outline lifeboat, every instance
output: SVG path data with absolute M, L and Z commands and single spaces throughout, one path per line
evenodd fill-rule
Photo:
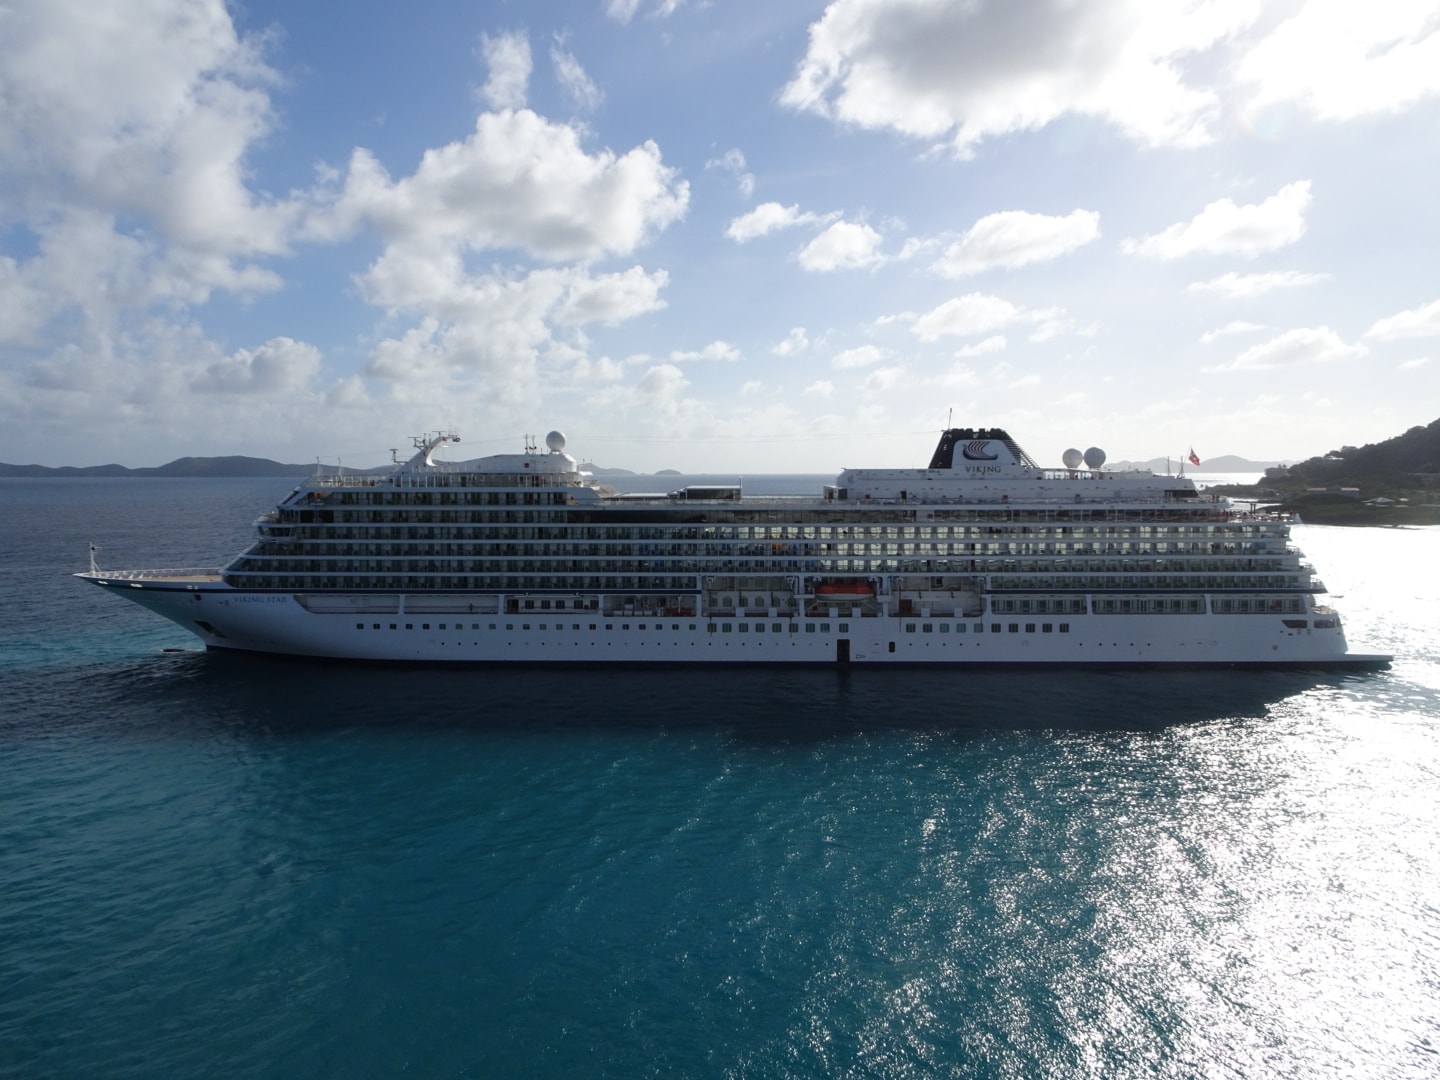
M 854 581 L 856 582 L 835 582 L 817 585 L 814 591 L 817 599 L 832 601 L 860 601 L 873 600 L 875 596 L 875 588 L 866 582 Z

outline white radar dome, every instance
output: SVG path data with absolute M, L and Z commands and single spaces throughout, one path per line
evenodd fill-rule
M 556 431 L 552 431 L 546 435 L 546 444 L 549 450 L 556 453 L 563 451 L 566 445 L 566 438 L 563 433 Z
M 1083 454 L 1077 449 L 1072 448 L 1065 450 L 1061 458 L 1065 468 L 1073 470 L 1078 468 L 1081 464 L 1083 460 Z
M 1101 468 L 1105 462 L 1106 458 L 1106 454 L 1104 450 L 1097 447 L 1091 447 L 1085 451 L 1083 458 L 1085 465 L 1093 470 L 1097 470 Z

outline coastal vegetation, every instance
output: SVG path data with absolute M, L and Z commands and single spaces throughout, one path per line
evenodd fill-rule
M 1345 446 L 1291 465 L 1270 468 L 1256 485 L 1222 485 L 1211 489 L 1215 492 L 1300 514 L 1305 521 L 1318 524 L 1359 525 L 1440 525 L 1440 418 L 1425 426 L 1417 426 L 1391 439 L 1359 447 Z

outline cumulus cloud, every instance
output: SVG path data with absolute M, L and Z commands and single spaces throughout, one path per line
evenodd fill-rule
M 1440 336 L 1440 299 L 1416 308 L 1407 310 L 1376 321 L 1366 333 L 1364 337 L 1384 341 Z
M 394 181 L 375 157 L 363 148 L 354 151 L 341 193 L 333 209 L 315 216 L 310 227 L 321 238 L 347 235 L 366 222 L 375 225 L 391 243 L 429 251 L 511 249 L 545 260 L 582 260 L 631 252 L 651 235 L 682 217 L 688 205 L 688 184 L 663 163 L 658 146 L 649 141 L 619 156 L 608 149 L 588 154 L 581 145 L 578 130 L 523 110 L 481 114 L 469 139 L 426 151 L 414 174 Z
M 956 278 L 996 268 L 1016 268 L 1030 263 L 1055 259 L 1091 242 L 1099 236 L 1099 214 L 1092 211 L 1076 210 L 1062 217 L 1016 211 L 999 212 L 983 217 L 959 240 L 949 246 L 933 268 L 944 277 Z
M 1192 221 L 1174 224 L 1158 234 L 1139 240 L 1126 240 L 1124 247 L 1127 253 L 1167 260 L 1177 259 L 1192 254 L 1232 254 L 1252 257 L 1297 242 L 1306 231 L 1305 214 L 1311 201 L 1309 180 L 1290 184 L 1259 204 L 1239 206 L 1226 197 L 1207 205 Z
M 228 394 L 241 427 L 275 429 L 321 404 L 359 412 L 448 398 L 490 405 L 534 398 L 538 371 L 581 370 L 609 379 L 614 365 L 586 360 L 585 326 L 616 323 L 662 307 L 668 273 L 636 265 L 605 274 L 591 269 L 597 261 L 629 255 L 688 210 L 689 187 L 648 141 L 623 153 L 591 147 L 585 128 L 546 120 L 523 106 L 531 72 L 530 47 L 524 33 L 487 35 L 476 45 L 488 71 L 480 96 L 490 105 L 469 136 L 427 151 L 410 172 L 391 175 L 375 153 L 357 148 L 345 170 L 323 168 L 313 189 L 276 196 L 258 187 L 251 156 L 278 125 L 270 97 L 283 80 L 266 60 L 268 38 L 239 35 L 222 0 L 116 0 L 100 7 L 80 0 L 26 0 L 0 7 L 0 138 L 0 339 L 7 347 L 0 370 L 0 414 L 81 421 L 103 403 L 109 431 L 124 432 L 127 415 L 153 434 L 192 415 L 197 395 Z M 223 290 L 245 300 L 284 286 L 276 266 L 298 242 L 332 243 L 364 234 L 378 238 L 381 252 L 355 279 L 360 298 L 385 310 L 387 321 L 363 371 L 325 388 L 322 351 L 289 335 L 231 350 L 213 344 L 190 312 Z M 582 108 L 599 101 L 593 83 L 559 38 L 550 53 L 561 87 Z
M 265 62 L 261 41 L 238 36 L 222 4 L 156 0 L 145 18 L 117 3 L 100 10 L 80 0 L 5 7 L 0 47 L 0 152 L 7 196 L 0 204 L 0 226 L 24 223 L 44 243 L 56 229 L 73 229 L 83 219 L 93 251 L 110 275 L 153 280 L 147 292 L 203 299 L 216 287 L 244 294 L 275 287 L 274 275 L 247 269 L 246 259 L 286 253 L 300 202 L 257 196 L 247 188 L 245 155 L 275 124 L 268 90 L 279 78 Z M 106 302 L 87 285 L 82 299 Z M 134 221 L 144 222 L 144 240 L 137 239 Z M 92 285 L 108 286 L 102 270 Z
M 1364 346 L 1347 344 L 1333 331 L 1327 327 L 1297 329 L 1286 332 L 1267 342 L 1251 347 L 1217 370 L 1243 371 L 1303 366 L 1345 360 L 1358 359 L 1368 355 L 1369 350 Z
M 866 393 L 878 393 L 891 389 L 899 383 L 905 372 L 904 367 L 894 366 L 875 369 L 867 373 L 861 384 L 861 390 Z
M 1440 21 L 1432 4 L 1395 2 L 1359 4 L 1342 0 L 1307 0 L 1243 57 L 1236 70 L 1239 81 L 1252 87 L 1251 108 L 1294 102 L 1322 119 L 1345 120 L 1367 114 L 1393 112 L 1440 93 Z
M 970 358 L 998 353 L 1004 351 L 1007 346 L 1007 339 L 1002 335 L 992 335 L 977 343 L 961 347 L 953 354 L 958 358 Z
M 362 281 L 369 300 L 391 310 L 417 315 L 420 321 L 398 338 L 386 338 L 373 349 L 366 375 L 394 382 L 430 382 L 433 392 L 467 373 L 484 373 L 487 393 L 513 401 L 533 389 L 539 356 L 555 348 L 555 326 L 575 327 L 587 322 L 614 323 L 662 305 L 657 295 L 666 280 L 663 270 L 650 275 L 638 268 L 611 275 L 592 276 L 581 267 L 541 269 L 513 276 L 465 274 L 460 261 L 447 262 L 382 260 Z M 394 275 L 378 272 L 394 268 Z
M 253 350 L 240 350 L 211 364 L 191 382 L 195 389 L 205 392 L 226 393 L 261 393 L 268 394 L 298 391 L 305 388 L 320 370 L 322 358 L 320 352 L 314 346 L 280 336 Z
M 886 351 L 876 346 L 866 345 L 843 351 L 834 356 L 831 362 L 833 367 L 840 369 L 850 369 L 874 365 L 886 359 L 887 355 Z
M 578 272 L 572 273 L 566 293 L 556 311 L 556 319 L 560 324 L 574 325 L 596 322 L 612 325 L 666 306 L 658 295 L 668 282 L 668 275 L 663 269 L 650 273 L 637 265 L 626 271 L 594 277 Z
M 950 142 L 962 154 L 986 137 L 1039 128 L 1068 113 L 1106 120 L 1145 144 L 1193 145 L 1205 141 L 1219 104 L 1213 92 L 1185 85 L 1182 62 L 1249 24 L 1257 14 L 1252 5 L 1106 0 L 1080 4 L 1057 0 L 1011 0 L 1005 3 L 949 3 L 935 0 L 835 0 L 810 28 L 807 52 L 780 98 L 784 104 L 860 127 L 895 130 L 910 136 Z
M 688 382 L 680 368 L 672 364 L 659 364 L 647 370 L 637 384 L 636 391 L 638 399 L 650 407 L 659 407 L 672 413 L 677 407 L 679 399 Z
M 857 269 L 875 265 L 884 260 L 877 250 L 883 237 L 867 224 L 839 221 L 831 225 L 801 249 L 799 256 L 800 265 L 808 271 L 827 272 L 849 269 Z
M 803 212 L 795 205 L 787 207 L 775 202 L 767 202 L 732 220 L 726 231 L 726 236 L 738 243 L 744 243 L 781 229 L 819 223 L 827 219 L 809 212 Z
M 810 343 L 805 328 L 801 327 L 793 327 L 784 340 L 772 347 L 771 352 L 776 355 L 787 356 L 801 352 L 808 348 Z
M 727 342 L 717 340 L 697 351 L 680 351 L 672 352 L 670 358 L 672 362 L 677 363 L 697 361 L 718 361 L 731 362 L 738 361 L 741 357 L 739 350 Z
M 817 380 L 805 388 L 804 393 L 809 396 L 818 397 L 822 399 L 829 399 L 834 395 L 835 389 L 834 384 L 828 380 Z
M 1308 286 L 1329 280 L 1330 274 L 1308 273 L 1293 271 L 1278 271 L 1269 273 L 1241 274 L 1231 272 L 1203 282 L 1194 282 L 1187 287 L 1187 291 L 1198 293 L 1210 293 L 1226 299 L 1240 299 L 1260 296 L 1276 290 Z
M 1022 317 L 1022 309 L 1002 298 L 978 293 L 972 293 L 945 302 L 914 320 L 912 330 L 921 341 L 932 342 L 947 336 L 973 336 L 1001 329 Z
M 492 36 L 482 34 L 480 50 L 488 70 L 488 78 L 481 90 L 482 99 L 491 107 L 497 109 L 518 109 L 525 105 L 528 92 L 528 85 L 533 65 L 528 38 L 524 33 L 517 32 Z

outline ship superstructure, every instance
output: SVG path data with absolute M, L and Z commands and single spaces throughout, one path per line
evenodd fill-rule
M 739 485 L 688 486 L 659 495 L 621 495 L 580 468 L 557 431 L 544 448 L 459 462 L 436 461 L 459 442 L 450 432 L 416 438 L 414 456 L 384 477 L 316 473 L 260 520 L 252 547 L 221 569 L 91 572 L 79 575 L 168 616 L 214 648 L 357 660 L 598 663 L 665 662 L 1336 665 L 1375 666 L 1390 658 L 1349 653 L 1339 616 L 1323 602 L 1324 587 L 1289 540 L 1290 518 L 1237 511 L 1184 477 L 1105 469 L 1101 451 L 1067 452 L 1062 469 L 1041 468 L 1001 429 L 949 429 L 923 469 L 847 469 L 817 496 L 747 496 Z

